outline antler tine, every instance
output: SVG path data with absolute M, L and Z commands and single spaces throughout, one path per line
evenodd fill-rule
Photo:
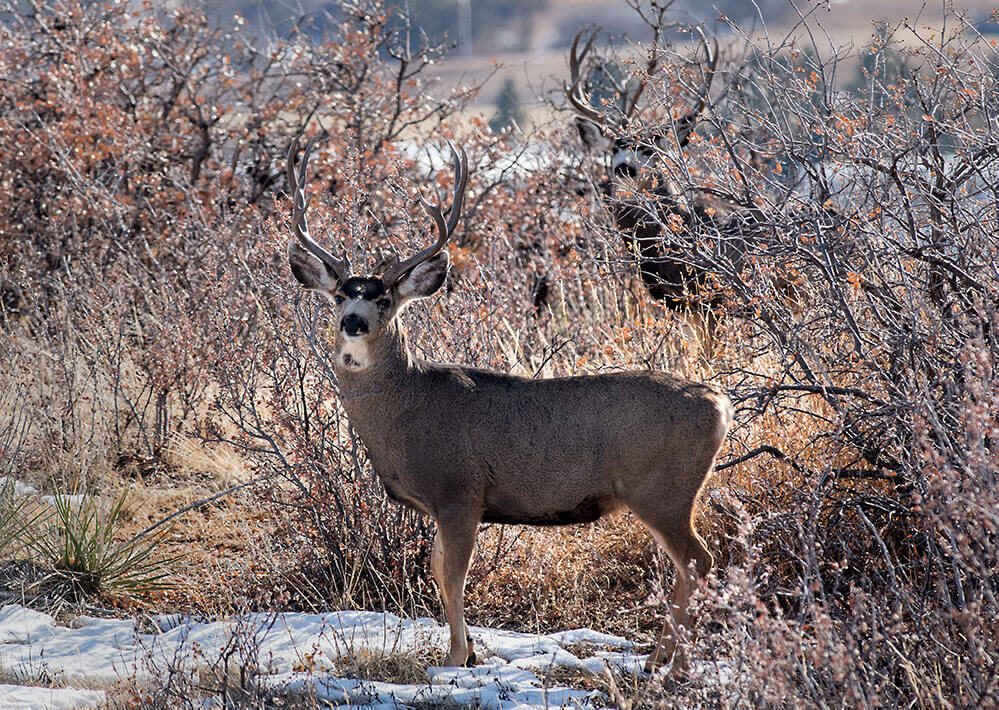
M 293 203 L 297 196 L 298 190 L 298 186 L 294 168 L 294 158 L 298 151 L 299 147 L 299 137 L 296 135 L 290 146 L 286 160 L 286 170 L 288 187 L 293 197 Z
M 653 45 L 652 54 L 644 73 L 644 76 L 640 77 L 638 85 L 629 100 L 626 96 L 622 95 L 622 112 L 626 118 L 631 118 L 646 87 L 649 78 L 657 68 L 659 60 L 659 53 L 657 45 Z
M 293 140 L 288 153 L 286 166 L 288 185 L 292 196 L 294 208 L 292 223 L 293 234 L 301 245 L 333 271 L 340 281 L 346 281 L 350 275 L 351 267 L 347 257 L 337 258 L 318 244 L 311 238 L 306 220 L 306 213 L 311 198 L 306 198 L 304 187 L 306 183 L 308 162 L 317 137 L 313 137 L 307 144 L 297 176 L 295 172 L 295 158 L 299 149 L 299 139 L 297 135 Z
M 719 48 L 717 38 L 713 40 L 713 49 L 709 46 L 703 31 L 699 26 L 695 28 L 701 38 L 698 48 L 703 45 L 707 51 L 708 67 L 705 73 L 703 87 L 699 94 L 698 103 L 688 114 L 674 123 L 679 144 L 682 148 L 687 144 L 690 134 L 700 115 L 707 105 L 709 93 L 717 65 L 719 53 Z
M 420 195 L 419 201 L 434 222 L 438 233 L 436 242 L 411 257 L 390 267 L 381 278 L 386 284 L 393 284 L 417 266 L 439 254 L 446 245 L 460 218 L 468 177 L 468 161 L 467 154 L 463 147 L 459 150 L 449 143 L 454 163 L 455 177 L 455 186 L 449 218 L 446 222 L 440 206 L 431 204 Z
M 468 180 L 468 156 L 463 146 L 457 150 L 449 141 L 448 145 L 451 150 L 456 170 L 452 204 L 446 228 L 449 236 L 452 234 L 458 223 L 463 207 L 464 196 Z
M 591 34 L 581 54 L 578 53 L 578 45 L 579 41 L 586 30 L 582 29 L 574 38 L 570 52 L 570 65 L 571 79 L 575 87 L 580 78 L 580 68 L 586 56 L 590 50 L 597 34 L 597 29 Z
M 596 37 L 598 30 L 594 30 L 585 45 L 581 54 L 578 54 L 579 41 L 586 30 L 581 30 L 574 38 L 571 48 L 569 60 L 571 85 L 563 85 L 568 100 L 575 110 L 583 116 L 599 126 L 605 124 L 605 119 L 600 112 L 590 105 L 583 94 L 580 85 L 582 77 L 580 68 Z

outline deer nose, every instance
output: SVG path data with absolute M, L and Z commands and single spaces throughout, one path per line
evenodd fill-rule
M 341 322 L 340 327 L 343 332 L 350 336 L 356 336 L 369 331 L 368 325 L 364 319 L 354 314 L 349 314 L 344 316 Z

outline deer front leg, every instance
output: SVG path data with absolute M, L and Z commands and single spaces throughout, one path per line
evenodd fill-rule
M 464 619 L 463 606 L 463 596 L 466 576 L 474 546 L 478 524 L 477 520 L 446 518 L 438 519 L 438 531 L 435 537 L 431 560 L 431 569 L 440 590 L 450 631 L 450 649 L 444 665 L 449 666 L 474 665 L 476 658 Z

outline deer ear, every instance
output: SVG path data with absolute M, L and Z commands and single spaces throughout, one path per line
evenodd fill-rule
M 449 268 L 449 253 L 445 250 L 434 257 L 418 265 L 414 268 L 396 284 L 395 291 L 401 302 L 428 297 L 437 291 L 443 283 Z
M 575 124 L 579 132 L 581 141 L 587 148 L 604 150 L 609 149 L 612 145 L 612 141 L 606 137 L 598 125 L 592 121 L 583 117 L 577 116 L 575 119 Z
M 318 291 L 331 296 L 340 286 L 339 280 L 333 272 L 317 258 L 296 242 L 290 242 L 288 249 L 288 256 L 292 273 L 298 282 L 308 289 Z

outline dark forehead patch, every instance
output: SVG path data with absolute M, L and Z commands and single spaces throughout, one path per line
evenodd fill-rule
M 373 300 L 385 294 L 387 290 L 384 283 L 379 278 L 363 277 L 350 277 L 341 287 L 341 291 L 349 298 L 361 298 L 367 300 Z

